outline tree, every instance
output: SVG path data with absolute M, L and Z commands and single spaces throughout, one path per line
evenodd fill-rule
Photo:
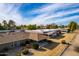
M 1 23 L 0 24 L 0 30 L 3 30 L 4 29 Z
M 51 29 L 52 27 L 52 25 L 50 24 L 46 26 L 47 29 Z
M 8 29 L 8 25 L 6 20 L 3 20 L 2 24 L 3 22 L 3 27 L 6 31 Z
M 27 26 L 27 29 L 30 30 L 36 30 L 37 28 L 36 23 L 35 25 L 31 25 L 31 24 Z
M 52 28 L 54 29 L 58 28 L 58 25 L 53 25 Z
M 72 21 L 71 21 L 68 26 L 68 28 L 72 31 L 76 30 L 78 28 L 78 24 L 76 22 Z
M 37 29 L 42 29 L 41 26 L 37 26 Z
M 16 26 L 14 21 L 13 20 L 9 20 L 8 25 L 8 26 L 10 30 L 15 29 Z
M 49 24 L 45 27 L 48 29 L 54 29 L 58 28 L 58 25 L 54 24 Z
M 58 27 L 61 28 L 65 28 L 65 25 L 62 25 L 62 24 Z
M 24 25 L 19 26 L 22 28 L 20 29 L 24 29 L 23 30 L 28 28 L 26 27 L 28 26 Z
M 21 29 L 21 26 L 16 26 L 16 29 L 19 29 L 17 30 Z

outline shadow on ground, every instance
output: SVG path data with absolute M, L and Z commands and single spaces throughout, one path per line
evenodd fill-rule
M 42 47 L 49 49 L 49 50 L 53 49 L 59 45 L 59 43 L 53 42 L 49 43 L 47 44 L 49 45 L 45 45 Z
M 66 36 L 60 36 L 56 37 L 51 39 L 61 39 L 65 37 Z
M 30 52 L 26 55 L 28 56 L 32 56 L 33 54 L 34 53 Z
M 41 47 L 41 48 L 38 49 L 38 51 L 47 51 L 45 49 Z

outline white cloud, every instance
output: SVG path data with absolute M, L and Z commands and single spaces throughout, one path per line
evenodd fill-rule
M 63 17 L 65 15 L 72 14 L 78 12 L 79 12 L 79 10 L 77 9 L 75 10 L 64 12 L 59 12 L 55 14 L 49 15 L 48 14 L 48 13 L 43 14 L 39 15 L 31 20 L 28 24 L 47 24 L 45 23 L 49 20 L 51 20 L 51 18 L 54 20 L 52 20 L 54 23 L 56 19 L 53 19 L 54 18 L 59 17 Z M 58 19 L 57 22 L 61 22 L 63 20 L 60 19 L 59 21 Z M 64 19 L 65 22 L 67 19 Z M 72 16 L 71 18 L 73 18 Z M 48 23 L 50 23 L 49 21 Z
M 20 9 L 21 4 L 0 4 L 0 22 L 2 22 L 4 20 L 9 21 L 10 19 L 15 21 L 17 25 L 20 24 L 25 24 L 26 22 L 22 20 L 24 19 L 20 14 L 18 11 L 19 7 Z M 15 5 L 16 5 L 16 6 L 15 7 Z M 26 20 L 27 20 L 27 19 L 26 18 Z
M 61 17 L 65 15 L 71 14 L 77 12 L 79 12 L 79 10 L 78 9 L 66 11 L 61 11 L 57 13 L 53 13 L 55 10 L 62 8 L 68 7 L 74 5 L 72 4 L 52 4 L 50 5 L 41 7 L 41 8 L 34 10 L 33 10 L 30 12 L 28 12 L 33 14 L 34 13 L 39 13 L 41 14 L 35 17 L 31 20 L 28 20 L 30 21 L 26 24 L 47 24 L 45 23 L 49 20 L 51 20 L 51 18 Z M 61 20 L 56 20 L 59 22 L 62 20 L 60 19 Z M 56 21 L 54 19 L 51 21 Z M 52 13 L 51 15 L 48 13 Z M 52 9 L 52 12 L 51 11 Z M 72 18 L 73 18 L 73 17 L 72 16 Z M 66 19 L 65 18 L 65 20 L 66 20 Z
M 78 16 L 74 16 L 69 18 L 61 19 L 59 19 L 56 21 L 54 19 L 50 22 L 46 22 L 49 20 L 52 20 L 49 18 L 62 17 L 64 15 L 71 14 L 77 12 L 79 12 L 79 10 L 77 9 L 70 11 L 72 10 L 64 12 L 63 10 L 63 12 L 53 13 L 54 11 L 60 9 L 58 8 L 63 8 L 71 6 L 73 4 L 64 4 L 60 3 L 62 4 L 56 3 L 58 4 L 50 4 L 45 6 L 44 4 L 44 6 L 39 8 L 40 9 L 35 9 L 30 12 L 28 12 L 28 14 L 31 13 L 31 14 L 33 13 L 37 13 L 41 14 L 35 17 L 30 20 L 26 18 L 21 17 L 23 16 L 18 12 L 18 10 L 21 6 L 21 4 L 0 4 L 0 21 L 1 23 L 4 19 L 5 20 L 9 21 L 11 19 L 15 21 L 17 25 L 20 24 L 39 24 L 37 25 L 41 24 L 45 24 L 54 22 L 61 22 L 66 21 L 70 19 L 76 18 Z M 52 10 L 52 14 L 48 14 L 51 13 L 50 10 L 51 12 Z M 15 6 L 16 6 L 16 7 L 15 8 Z
M 31 20 L 28 20 L 30 21 L 26 24 L 39 24 L 45 21 L 47 19 L 43 19 L 45 18 L 49 15 L 46 14 L 41 14 L 43 15 L 40 15 L 36 17 Z
M 65 5 L 65 7 L 70 6 L 73 4 L 69 4 L 65 3 L 67 4 L 63 3 L 65 4 L 59 3 L 53 3 L 55 4 L 51 4 L 45 5 L 43 6 L 38 9 L 33 10 L 30 12 L 28 13 L 50 13 L 48 12 L 52 11 L 52 13 L 56 10 L 60 8 L 63 8 Z
M 59 24 L 57 23 L 61 24 L 59 23 L 65 23 L 66 21 L 70 22 L 71 21 L 79 18 L 79 16 L 71 16 L 73 17 L 69 17 L 64 19 L 58 19 L 55 21 L 46 22 L 48 23 L 46 24 L 56 23 Z

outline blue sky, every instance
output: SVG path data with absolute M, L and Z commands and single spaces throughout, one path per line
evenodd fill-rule
M 79 4 L 77 3 L 10 3 L 12 4 L 8 3 L 4 3 L 6 4 L 0 4 L 0 21 L 1 23 L 4 19 L 5 20 L 9 21 L 10 19 L 15 21 L 17 25 L 24 24 L 28 25 L 29 24 L 38 24 L 36 25 L 45 24 L 43 25 L 55 23 L 58 24 L 62 24 L 66 25 L 67 24 L 71 21 L 75 21 L 79 23 Z

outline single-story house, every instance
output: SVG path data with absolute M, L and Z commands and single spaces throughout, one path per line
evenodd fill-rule
M 27 41 L 32 41 L 30 40 L 36 41 L 40 41 L 46 39 L 50 38 L 49 37 L 48 35 L 44 35 L 47 34 L 51 33 L 51 35 L 54 35 L 52 33 L 55 31 L 53 30 L 48 31 L 50 30 L 31 30 L 19 31 L 21 30 L 17 31 L 18 30 L 14 31 L 11 31 L 13 32 L 6 30 L 8 31 L 4 30 L 6 31 L 0 32 L 0 51 L 4 51 L 5 49 L 9 49 L 21 46 L 21 45 L 26 44 Z

